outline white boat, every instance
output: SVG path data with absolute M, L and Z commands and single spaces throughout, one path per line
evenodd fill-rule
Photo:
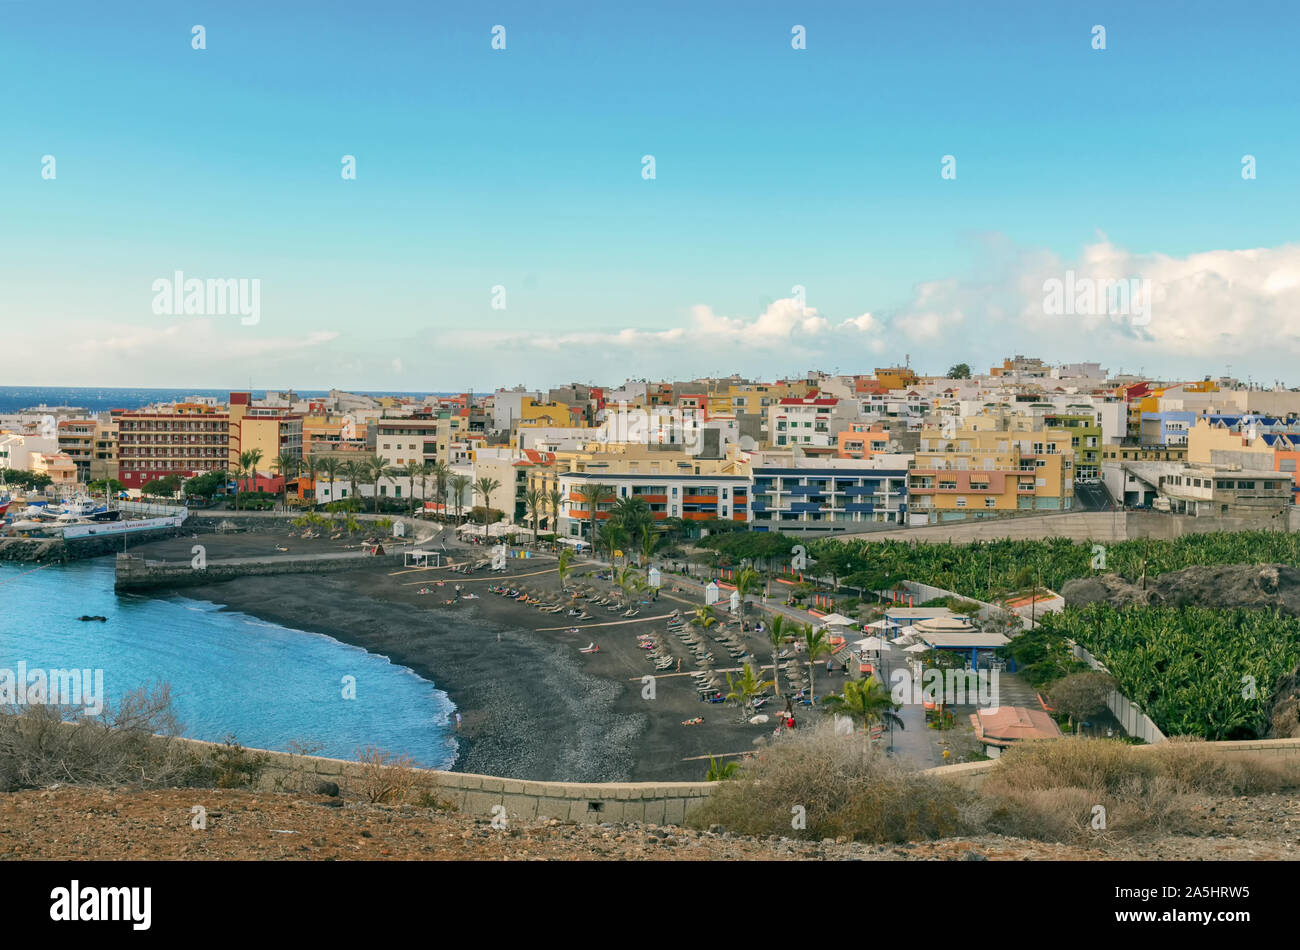
M 79 495 L 74 498 L 63 502 L 61 508 L 62 514 L 88 518 L 97 510 L 97 504 L 87 496 Z

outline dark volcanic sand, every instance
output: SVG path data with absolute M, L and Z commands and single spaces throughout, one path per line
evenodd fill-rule
M 503 579 L 481 570 L 467 577 L 442 570 L 410 572 L 390 562 L 348 573 L 249 578 L 185 589 L 183 593 L 289 627 L 322 633 L 401 663 L 448 693 L 463 716 L 456 770 L 538 780 L 592 781 L 703 780 L 709 762 L 688 757 L 752 751 L 756 737 L 768 735 L 772 726 L 740 723 L 735 706 L 700 703 L 691 677 L 693 659 L 675 637 L 668 640 L 675 654 L 683 657 L 683 676 L 657 676 L 655 699 L 642 699 L 641 677 L 655 671 L 636 641 L 637 633 L 664 631 L 664 621 L 641 620 L 696 606 L 663 593 L 657 603 L 642 606 L 637 623 L 568 631 L 541 632 L 538 628 L 575 625 L 565 614 L 551 615 L 488 592 L 486 587 Z M 553 590 L 559 586 L 553 557 L 512 560 L 508 576 L 544 572 L 514 583 Z M 444 606 L 458 581 L 480 598 Z M 225 556 L 221 538 L 203 534 L 211 558 Z M 593 624 L 622 619 L 600 608 L 589 608 Z M 592 656 L 577 651 L 593 639 L 602 649 Z M 681 721 L 703 715 L 704 725 L 683 726 Z M 484 548 L 470 548 L 471 560 L 487 556 Z M 770 658 L 751 635 L 760 662 Z M 422 584 L 431 587 L 431 595 L 416 594 Z M 721 651 L 718 660 L 734 663 Z

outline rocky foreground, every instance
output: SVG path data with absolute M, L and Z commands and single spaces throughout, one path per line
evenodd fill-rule
M 648 824 L 580 825 L 544 819 L 493 829 L 491 820 L 412 806 L 394 807 L 346 802 L 336 799 L 228 790 L 103 790 L 65 787 L 0 795 L 0 860 L 676 860 L 1293 860 L 1300 856 L 1300 800 L 1277 794 L 1205 802 L 1203 835 L 1170 836 L 1135 842 L 1099 840 L 1096 847 L 1069 846 L 996 836 L 957 838 L 912 844 L 866 845 L 847 842 L 738 837 L 717 828 L 703 831 Z M 206 829 L 193 828 L 195 805 L 205 809 Z

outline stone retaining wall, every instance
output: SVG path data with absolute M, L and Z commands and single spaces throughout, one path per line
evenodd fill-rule
M 195 569 L 187 562 L 167 562 L 149 561 L 137 555 L 118 554 L 115 567 L 115 590 L 143 590 L 161 587 L 171 588 L 209 584 L 239 577 L 285 574 L 315 574 L 357 570 L 372 562 L 374 555 L 360 555 L 345 557 L 316 555 L 209 560 L 203 569 Z M 405 549 L 386 547 L 381 559 L 395 560 L 403 557 Z
M 500 805 L 508 818 L 529 820 L 542 817 L 587 823 L 636 821 L 678 825 L 713 792 L 714 782 L 585 783 L 545 782 L 434 770 L 412 769 L 416 776 L 436 797 L 453 805 L 462 814 L 478 817 L 494 817 Z M 366 768 L 359 762 L 250 749 L 268 756 L 268 764 L 261 778 L 261 787 L 267 790 L 299 790 L 313 793 L 320 782 L 336 783 L 344 796 L 358 797 L 364 787 Z M 1300 738 L 1206 743 L 1206 747 L 1231 757 L 1269 761 L 1289 759 L 1300 761 Z M 923 773 L 977 788 L 998 763 L 994 760 L 930 768 Z M 174 741 L 210 748 L 216 744 L 184 739 Z M 1157 746 L 1135 746 L 1140 752 Z
M 542 817 L 590 823 L 632 821 L 682 825 L 688 813 L 712 792 L 711 782 L 583 783 L 545 782 L 434 770 L 411 769 L 418 779 L 439 799 L 451 803 L 461 814 L 492 818 L 500 805 L 508 818 L 529 820 Z M 269 758 L 260 786 L 268 790 L 292 789 L 313 792 L 318 782 L 336 783 L 347 797 L 362 797 L 367 768 L 359 762 L 250 749 Z M 212 743 L 184 739 L 176 741 L 200 747 L 213 747 Z
M 1259 762 L 1283 762 L 1288 760 L 1300 762 L 1300 738 L 1229 741 L 1210 741 L 1196 744 L 1233 759 L 1253 760 Z M 984 761 L 937 767 L 925 770 L 925 774 L 959 782 L 971 788 L 978 788 L 993 768 L 997 766 L 997 760 Z M 1140 745 L 1132 748 L 1143 752 L 1165 747 L 1165 742 L 1155 745 Z

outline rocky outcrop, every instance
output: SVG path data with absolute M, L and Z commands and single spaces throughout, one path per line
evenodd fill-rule
M 67 560 L 69 556 L 67 549 L 61 539 L 47 538 L 0 538 L 0 561 L 14 561 L 44 563 Z
M 1144 584 L 1130 582 L 1117 575 L 1109 574 L 1071 580 L 1064 585 L 1061 592 L 1070 607 L 1102 602 L 1118 608 L 1126 605 L 1275 608 L 1292 615 L 1300 617 L 1300 570 L 1290 565 L 1275 563 L 1256 565 L 1226 565 L 1194 566 L 1148 578 Z
M 1300 667 L 1280 680 L 1274 695 L 1274 704 L 1270 719 L 1270 727 L 1266 738 L 1300 738 Z

